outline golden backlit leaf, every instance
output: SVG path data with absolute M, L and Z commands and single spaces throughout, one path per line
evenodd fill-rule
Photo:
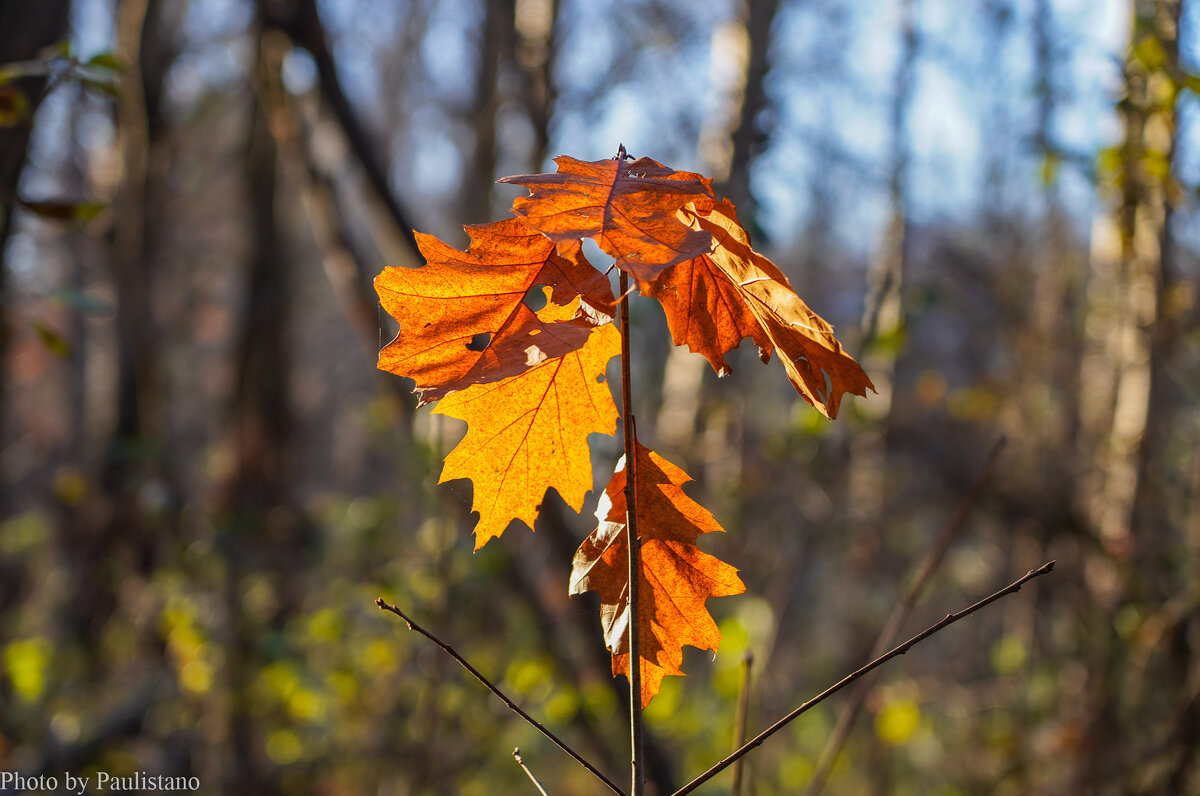
M 874 387 L 866 374 L 835 337 L 832 327 L 800 300 L 781 271 L 771 261 L 751 248 L 748 235 L 738 222 L 733 206 L 727 199 L 719 203 L 701 200 L 681 211 L 679 216 L 695 229 L 712 235 L 712 251 L 667 269 L 642 291 L 658 299 L 664 308 L 674 342 L 704 355 L 721 375 L 731 369 L 724 356 L 746 337 L 753 338 L 765 363 L 777 349 L 789 379 L 803 398 L 828 417 L 836 417 L 843 392 L 863 396 Z
M 374 280 L 383 308 L 400 322 L 399 335 L 380 352 L 379 368 L 413 379 L 423 404 L 475 384 L 492 383 L 522 373 L 528 366 L 525 351 L 534 345 L 545 359 L 559 356 L 582 346 L 591 327 L 541 320 L 524 302 L 534 287 L 547 286 L 550 301 L 564 306 L 581 294 L 592 308 L 611 314 L 612 293 L 607 279 L 585 260 L 578 242 L 556 244 L 517 218 L 466 228 L 472 243 L 464 253 L 427 234 L 417 233 L 419 248 L 429 264 L 418 268 L 387 268 Z
M 696 198 L 712 195 L 710 181 L 693 173 L 677 172 L 645 157 L 635 160 L 615 159 L 587 162 L 564 156 L 556 158 L 557 173 L 511 176 L 499 181 L 528 187 L 532 195 L 514 200 L 513 210 L 541 233 L 556 242 L 568 242 L 590 237 L 595 239 L 601 248 L 616 259 L 616 265 L 635 277 L 639 283 L 648 283 L 666 267 L 698 256 L 709 249 L 709 233 L 689 227 L 677 217 L 677 211 Z
M 683 471 L 638 443 L 635 470 L 638 535 L 641 539 L 638 629 L 642 675 L 641 700 L 643 708 L 658 691 L 665 675 L 682 675 L 682 646 L 689 645 L 716 651 L 721 635 L 704 602 L 711 597 L 733 595 L 746 590 L 734 567 L 700 550 L 695 543 L 701 534 L 724 531 L 710 513 L 685 495 L 681 486 L 691 479 Z M 574 558 L 570 589 L 572 595 L 591 590 L 600 595 L 605 642 L 613 654 L 613 674 L 630 674 L 628 546 L 625 487 L 627 474 L 623 457 L 597 508 L 598 527 L 581 545 Z
M 614 434 L 618 415 L 604 376 L 608 361 L 620 353 L 620 334 L 612 322 L 592 327 L 590 319 L 577 317 L 577 306 L 549 305 L 537 314 L 540 321 L 555 329 L 575 325 L 587 338 L 580 348 L 558 357 L 543 359 L 536 347 L 528 354 L 533 364 L 518 375 L 497 382 L 472 386 L 448 395 L 440 401 L 434 411 L 467 421 L 467 434 L 446 458 L 440 482 L 466 477 L 474 483 L 472 509 L 481 515 L 475 529 L 476 549 L 501 534 L 512 520 L 520 520 L 532 528 L 547 489 L 554 488 L 568 505 L 578 512 L 588 491 L 592 489 L 591 459 L 586 437 L 591 433 Z

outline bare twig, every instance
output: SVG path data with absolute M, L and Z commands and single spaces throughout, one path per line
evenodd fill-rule
M 629 662 L 631 754 L 631 796 L 642 796 L 644 791 L 643 730 L 641 710 L 641 672 L 639 620 L 640 542 L 637 530 L 636 491 L 636 431 L 632 408 L 629 319 L 628 303 L 623 301 L 619 303 L 619 320 L 621 336 L 621 391 L 626 477 L 625 493 L 627 512 L 629 631 Z M 619 280 L 619 289 L 624 299 L 631 290 L 627 273 L 621 270 Z M 622 143 L 617 153 L 618 171 L 623 165 L 627 154 Z
M 377 598 L 376 605 L 382 610 L 392 612 L 403 620 L 409 628 L 430 640 L 444 651 L 501 700 L 514 712 L 535 728 L 574 759 L 617 794 L 624 796 L 624 792 L 611 780 L 556 735 L 526 712 L 501 691 L 449 645 L 415 622 L 397 607 L 386 602 L 381 598 Z
M 893 610 L 876 640 L 870 655 L 875 657 L 883 653 L 896 638 L 924 589 L 941 564 L 949 547 L 965 528 L 967 519 L 990 479 L 999 456 L 1007 441 L 1002 435 L 993 446 L 988 456 L 983 473 L 959 505 L 955 513 L 945 525 L 923 562 L 917 575 Z M 838 722 L 824 747 L 804 796 L 817 796 L 822 789 L 855 720 L 860 712 L 876 675 L 872 674 L 863 680 L 842 709 Z
M 733 753 L 720 761 L 671 796 L 681 796 L 690 793 L 739 759 L 789 723 L 818 704 L 889 660 L 905 653 L 913 646 L 949 626 L 1009 594 L 1016 593 L 1026 582 L 1051 572 L 1056 562 L 1052 560 L 1029 572 L 1006 587 L 956 613 L 948 615 L 938 622 L 867 664 L 787 714 Z
M 744 658 L 745 668 L 745 675 L 740 694 L 735 722 L 734 750 L 744 745 L 748 719 L 748 707 L 752 680 L 753 658 L 752 652 L 747 651 Z M 734 763 L 733 772 L 733 783 L 730 792 L 732 796 L 740 796 L 742 783 L 744 758 L 740 758 Z
M 513 752 L 513 756 L 518 765 L 522 768 L 542 796 L 550 796 L 540 781 L 536 777 L 524 762 L 519 752 L 519 748 L 514 748 Z

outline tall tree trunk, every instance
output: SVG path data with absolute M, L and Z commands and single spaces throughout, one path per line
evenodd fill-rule
M 228 693 L 225 759 L 229 766 L 220 773 L 226 793 L 279 793 L 281 786 L 262 757 L 259 729 L 249 698 L 259 662 L 256 652 L 262 633 L 279 630 L 301 597 L 290 574 L 302 569 L 306 551 L 305 523 L 293 500 L 290 484 L 289 449 L 293 427 L 289 390 L 292 356 L 289 332 L 294 270 L 287 260 L 285 241 L 278 227 L 278 150 L 269 125 L 283 116 L 276 112 L 286 101 L 280 75 L 284 57 L 289 47 L 286 36 L 264 26 L 259 33 L 253 117 L 246 154 L 246 191 L 251 249 L 236 347 L 236 381 L 231 412 L 235 465 L 222 497 L 221 545 L 225 555 L 225 685 Z M 276 608 L 269 617 L 250 617 L 244 607 L 243 592 L 249 576 L 269 584 Z
M 494 217 L 492 199 L 498 159 L 497 118 L 501 107 L 507 98 L 501 86 L 512 69 L 516 37 L 515 22 L 516 0 L 490 0 L 483 4 L 483 20 L 480 33 L 479 60 L 472 106 L 472 123 L 473 143 L 462 185 L 460 204 L 464 218 L 471 223 L 485 223 Z
M 521 101 L 533 129 L 533 141 L 525 170 L 531 172 L 539 171 L 549 155 L 550 130 L 554 114 L 557 92 L 553 76 L 558 52 L 557 39 L 560 23 L 560 1 L 556 0 L 522 0 L 515 8 L 516 49 L 515 54 L 516 64 L 521 76 Z
M 1188 645 L 1153 645 L 1136 654 L 1110 630 L 1116 612 L 1126 604 L 1144 616 L 1143 627 L 1176 626 L 1163 603 L 1181 587 L 1172 561 L 1181 555 L 1184 541 L 1179 526 L 1173 524 L 1166 486 L 1183 473 L 1172 473 L 1167 447 L 1177 405 L 1165 368 L 1174 350 L 1179 318 L 1170 310 L 1172 290 L 1178 278 L 1173 265 L 1172 207 L 1178 191 L 1175 175 L 1176 103 L 1174 90 L 1165 99 L 1158 87 L 1164 78 L 1178 87 L 1180 0 L 1132 0 L 1129 44 L 1123 71 L 1125 93 L 1117 106 L 1123 130 L 1119 173 L 1112 177 L 1120 192 L 1112 220 L 1098 219 L 1099 242 L 1110 241 L 1108 247 L 1094 244 L 1088 330 L 1097 330 L 1081 371 L 1085 392 L 1096 395 L 1083 414 L 1087 439 L 1095 449 L 1085 507 L 1105 560 L 1122 568 L 1117 587 L 1093 595 L 1098 632 L 1090 642 L 1090 707 L 1075 783 L 1081 790 L 1101 790 L 1120 772 L 1155 770 L 1151 762 L 1128 746 L 1118 727 L 1150 719 L 1143 696 L 1150 667 L 1182 685 L 1193 654 Z
M 710 44 L 713 55 L 711 81 L 715 111 L 704 121 L 697 146 L 703 173 L 715 175 L 718 191 L 735 203 L 740 221 L 748 229 L 754 229 L 754 210 L 750 177 L 754 160 L 761 151 L 770 133 L 763 126 L 764 111 L 769 107 L 764 85 L 770 66 L 769 57 L 772 28 L 780 8 L 779 0 L 744 0 L 737 4 L 737 16 L 713 29 Z M 695 437 L 704 397 L 703 382 L 708 363 L 682 347 L 673 347 L 667 356 L 660 408 L 655 429 L 661 444 L 681 450 L 690 446 Z M 712 450 L 707 458 L 729 465 L 722 478 L 735 481 L 740 471 L 741 451 Z M 728 442 L 726 433 L 716 428 L 711 438 Z M 726 423 L 727 415 L 716 420 Z
M 885 510 L 887 455 L 887 432 L 891 414 L 898 349 L 905 324 L 901 290 L 907 269 L 909 238 L 908 200 L 910 157 L 909 121 L 915 86 L 915 75 L 919 53 L 917 28 L 918 0 L 902 0 L 899 32 L 901 47 L 893 78 L 889 123 L 891 143 L 888 171 L 889 218 L 877 255 L 871 264 L 868 276 L 868 293 L 862 326 L 862 364 L 876 387 L 877 395 L 861 406 L 875 422 L 874 428 L 865 430 L 856 436 L 851 448 L 852 461 L 847 489 L 852 543 L 862 564 L 879 545 L 878 533 Z
M 6 257 L 7 242 L 14 229 L 14 214 L 20 181 L 33 128 L 33 115 L 46 87 L 46 77 L 34 76 L 19 79 L 7 87 L 6 99 L 20 95 L 29 106 L 29 114 L 13 126 L 0 126 L 0 452 L 9 448 L 7 351 L 12 332 L 9 308 L 9 291 Z M 32 4 L 22 0 L 0 0 L 0 64 L 35 59 L 42 50 L 63 39 L 67 33 L 71 0 L 49 0 Z M 8 515 L 7 490 L 0 490 L 0 516 Z M 5 463 L 0 459 L 0 481 L 9 482 L 4 477 Z

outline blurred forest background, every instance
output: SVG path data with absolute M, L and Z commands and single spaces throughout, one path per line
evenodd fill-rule
M 547 170 L 558 153 L 592 161 L 628 151 L 713 176 L 767 252 L 863 363 L 879 393 L 847 402 L 832 424 L 800 401 L 779 370 L 740 350 L 732 377 L 718 380 L 702 357 L 673 349 L 659 308 L 634 300 L 635 392 L 642 437 L 697 478 L 690 490 L 730 532 L 712 548 L 740 569 L 748 594 L 710 603 L 725 636 L 719 655 L 692 654 L 648 709 L 651 788 L 668 793 L 730 750 L 745 651 L 756 655 L 748 718 L 752 733 L 861 664 L 925 561 L 936 565 L 902 630 L 905 636 L 1053 558 L 1055 573 L 889 663 L 873 683 L 833 765 L 819 762 L 850 696 L 839 694 L 748 757 L 743 794 L 1179 794 L 1200 792 L 1200 16 L 1195 0 L 396 0 L 0 0 L 0 199 L 1 203 L 0 771 L 197 775 L 206 794 L 481 794 L 533 792 L 509 754 L 515 745 L 555 796 L 596 793 L 598 785 L 422 639 L 372 605 L 379 594 L 410 612 L 621 782 L 628 762 L 623 682 L 610 678 L 595 602 L 566 598 L 571 553 L 595 522 L 551 499 L 535 535 L 518 527 L 472 556 L 469 482 L 435 486 L 442 458 L 462 429 L 415 406 L 403 380 L 374 371 L 375 355 L 396 329 L 378 309 L 370 280 L 386 265 L 417 265 L 412 227 L 465 245 L 461 224 L 502 218 L 519 188 L 492 185 L 499 175 Z M 598 484 L 607 481 L 620 447 L 613 437 L 594 462 Z M 700 792 L 728 793 L 727 774 Z M 1007 438 L 988 479 L 990 451 Z

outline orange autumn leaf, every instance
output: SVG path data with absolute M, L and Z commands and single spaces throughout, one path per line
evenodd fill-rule
M 692 228 L 712 235 L 712 251 L 667 269 L 643 291 L 661 301 L 675 343 L 704 355 L 720 374 L 730 371 L 724 355 L 750 336 L 759 347 L 762 361 L 768 361 L 772 352 L 778 350 L 788 377 L 802 397 L 829 418 L 836 417 L 843 392 L 865 396 L 867 388 L 874 389 L 868 376 L 834 336 L 833 327 L 810 309 L 795 293 L 786 277 L 771 261 L 751 248 L 748 235 L 738 222 L 733 206 L 727 199 L 719 203 L 699 201 L 679 213 Z
M 707 598 L 742 593 L 745 588 L 734 567 L 700 550 L 695 543 L 701 534 L 724 531 L 710 513 L 685 495 L 680 487 L 690 479 L 683 471 L 637 443 L 635 479 L 640 560 L 638 633 L 642 673 L 641 700 L 643 708 L 659 690 L 665 675 L 680 675 L 684 644 L 717 651 L 720 640 L 718 627 L 704 605 Z M 613 655 L 613 673 L 630 675 L 628 550 L 625 461 L 623 457 L 597 508 L 598 527 L 585 539 L 574 557 L 570 588 L 572 596 L 588 590 L 598 592 L 602 605 L 602 622 L 605 641 Z
M 620 353 L 620 334 L 612 322 L 593 327 L 591 318 L 577 317 L 578 303 L 567 306 L 548 304 L 536 317 L 550 329 L 574 327 L 586 337 L 581 347 L 562 356 L 541 359 L 536 347 L 529 357 L 537 362 L 515 376 L 493 383 L 476 385 L 448 394 L 433 411 L 467 421 L 468 433 L 446 458 L 440 482 L 461 478 L 471 479 L 474 489 L 472 509 L 481 515 L 475 529 L 476 551 L 492 538 L 500 536 L 512 520 L 520 520 L 532 528 L 547 489 L 554 488 L 568 505 L 579 512 L 586 493 L 592 489 L 591 459 L 586 437 L 591 433 L 614 434 L 618 415 L 605 379 L 607 361 Z M 540 341 L 550 333 L 533 336 Z
M 698 197 L 712 196 L 710 181 L 693 173 L 677 172 L 645 157 L 630 161 L 623 158 L 587 162 L 564 156 L 556 158 L 557 173 L 503 177 L 500 182 L 528 187 L 532 195 L 514 200 L 513 210 L 539 232 L 558 243 L 593 237 L 602 249 L 616 259 L 616 265 L 636 278 L 640 284 L 649 282 L 666 267 L 698 256 L 709 250 L 709 233 L 689 227 L 677 217 L 677 211 Z
M 417 233 L 419 248 L 429 264 L 418 268 L 387 268 L 374 280 L 383 308 L 400 322 L 399 335 L 380 352 L 378 368 L 414 379 L 422 404 L 475 384 L 496 382 L 522 373 L 529 367 L 527 350 L 534 345 L 543 357 L 557 357 L 582 346 L 588 335 L 587 327 L 567 324 L 552 330 L 524 303 L 529 292 L 538 285 L 550 286 L 550 300 L 564 306 L 581 294 L 590 306 L 609 313 L 613 296 L 608 281 L 584 259 L 578 242 L 557 245 L 517 218 L 465 228 L 472 242 L 464 253 L 427 234 Z

